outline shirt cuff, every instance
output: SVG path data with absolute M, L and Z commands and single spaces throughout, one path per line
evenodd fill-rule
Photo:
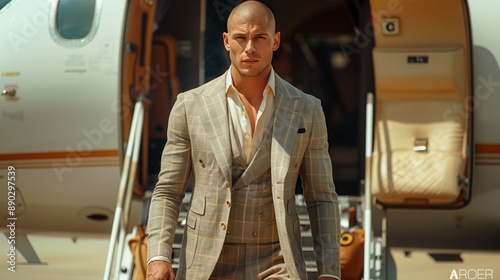
M 151 262 L 156 261 L 163 261 L 171 263 L 171 260 L 169 258 L 162 256 L 157 256 L 150 258 L 147 263 L 148 266 Z
M 324 277 L 329 277 L 334 278 L 339 280 L 341 279 L 337 276 L 325 274 L 321 275 L 317 278 Z

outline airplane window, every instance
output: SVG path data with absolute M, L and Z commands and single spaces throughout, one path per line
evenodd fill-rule
M 0 10 L 4 8 L 11 0 L 0 0 Z
M 94 17 L 96 0 L 60 0 L 57 7 L 57 12 L 56 21 L 57 29 L 61 37 L 65 39 L 82 39 L 88 35 L 91 29 Z

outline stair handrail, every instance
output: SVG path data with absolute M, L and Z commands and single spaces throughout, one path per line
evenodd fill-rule
M 121 261 L 125 244 L 126 231 L 129 222 L 130 206 L 132 199 L 132 194 L 134 181 L 137 171 L 137 166 L 141 144 L 141 139 L 144 120 L 144 105 L 145 95 L 143 93 L 135 104 L 127 146 L 122 169 L 116 207 L 113 222 L 104 275 L 103 280 L 110 280 L 113 263 L 115 263 L 115 279 L 119 276 Z M 115 261 L 116 254 L 116 263 Z
M 373 128 L 374 94 L 370 91 L 367 95 L 366 112 L 365 158 L 365 162 L 364 207 L 363 223 L 364 231 L 364 274 L 363 279 L 370 280 L 371 278 L 371 270 L 370 265 L 372 257 L 371 251 L 372 235 L 372 208 L 371 185 L 371 164 L 373 141 Z

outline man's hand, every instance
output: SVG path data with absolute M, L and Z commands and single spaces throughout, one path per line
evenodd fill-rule
M 164 261 L 152 261 L 147 267 L 146 279 L 149 280 L 174 280 L 175 276 L 171 263 Z

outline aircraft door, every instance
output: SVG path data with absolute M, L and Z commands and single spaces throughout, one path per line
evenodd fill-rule
M 426 207 L 445 206 L 461 206 L 469 200 L 469 179 L 471 175 L 472 115 L 469 102 L 472 90 L 471 57 L 471 42 L 466 2 L 459 0 L 433 1 L 411 1 L 371 0 L 371 6 L 375 32 L 375 47 L 373 51 L 375 86 L 374 138 L 371 175 L 372 193 L 377 202 L 387 207 L 396 206 L 422 206 Z M 451 114 L 457 106 L 464 109 L 462 114 Z
M 129 140 L 134 105 L 142 94 L 146 97 L 150 97 L 151 82 L 155 82 L 155 75 L 160 74 L 156 72 L 157 70 L 152 68 L 150 63 L 154 28 L 154 18 L 157 1 L 151 0 L 131 0 L 128 4 L 127 17 L 123 45 L 123 51 L 122 78 L 121 83 L 122 91 L 121 95 L 122 131 L 122 141 L 125 147 Z M 138 175 L 135 179 L 134 190 L 134 194 L 138 196 L 142 196 L 149 183 L 148 172 L 149 117 L 144 118 L 142 144 Z M 149 114 L 149 102 L 145 101 L 145 116 Z

